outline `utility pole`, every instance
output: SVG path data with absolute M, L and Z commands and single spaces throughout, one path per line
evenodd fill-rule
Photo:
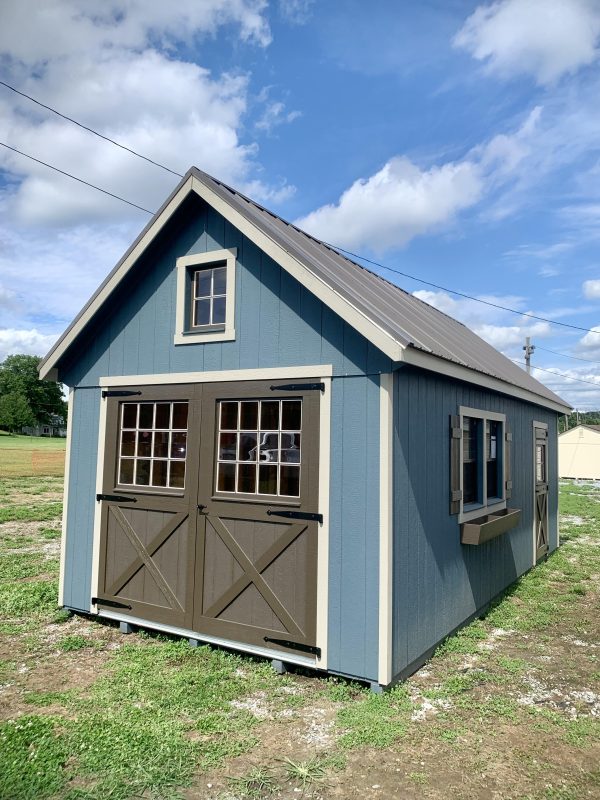
M 526 344 L 522 347 L 525 352 L 525 356 L 526 370 L 529 375 L 531 372 L 531 356 L 535 350 L 535 346 L 530 344 L 530 337 L 526 337 Z

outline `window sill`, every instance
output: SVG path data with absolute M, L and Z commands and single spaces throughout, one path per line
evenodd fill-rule
M 196 344 L 210 342 L 227 341 L 231 341 L 235 340 L 235 330 L 221 327 L 217 328 L 212 327 L 207 330 L 195 330 L 187 332 L 174 334 L 174 345 Z
M 478 545 L 497 537 L 505 533 L 518 525 L 521 517 L 521 509 L 506 508 L 483 516 L 461 524 L 461 544 L 472 545 Z

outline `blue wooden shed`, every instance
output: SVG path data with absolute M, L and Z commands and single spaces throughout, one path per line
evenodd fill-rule
M 517 578 L 557 545 L 557 417 L 568 405 L 460 323 L 362 267 L 203 172 L 192 168 L 40 365 L 41 376 L 69 386 L 69 427 L 59 601 L 67 608 L 268 657 L 370 682 L 374 689 L 387 686 L 418 669 L 439 642 L 478 613 Z

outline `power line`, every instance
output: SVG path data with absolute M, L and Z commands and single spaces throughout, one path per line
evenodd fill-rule
M 575 356 L 568 354 L 562 353 L 545 348 L 539 345 L 536 345 L 536 349 L 556 355 L 588 363 L 598 365 L 600 362 Z
M 376 266 L 420 283 L 488 306 L 525 317 L 584 332 L 598 332 L 587 328 L 557 321 L 514 309 L 475 297 L 469 295 L 417 277 L 378 262 L 335 245 L 323 242 L 327 246 L 344 254 L 348 255 Z
M 340 247 L 318 239 L 327 247 L 380 268 L 430 287 L 507 312 L 555 325 L 584 332 L 597 332 L 587 328 L 546 318 L 526 312 L 522 312 L 518 310 L 472 296 L 417 277 Z M 0 81 L 1 85 L 67 121 L 151 164 L 181 178 L 183 175 L 156 161 L 108 137 L 49 106 L 19 90 L 4 81 Z M 154 213 L 120 197 L 74 176 L 7 145 L 2 145 L 63 174 L 150 214 Z
M 155 213 L 111 192 L 75 176 L 56 167 L 32 156 L 5 143 L 0 141 L 0 145 L 33 161 L 87 186 L 125 203 L 152 216 Z
M 118 142 L 88 126 L 87 126 L 30 96 L 10 85 L 4 81 L 0 80 L 0 84 L 8 89 L 69 122 L 108 142 L 153 165 L 181 178 L 183 175 L 156 161 Z
M 552 370 L 536 366 L 532 366 L 533 369 L 540 370 L 551 374 L 557 376 L 573 381 L 584 383 L 595 386 L 596 388 L 600 389 L 600 382 L 598 383 L 579 378 L 575 378 L 571 376 Z M 515 359 L 509 359 L 516 364 L 526 366 L 525 362 Z

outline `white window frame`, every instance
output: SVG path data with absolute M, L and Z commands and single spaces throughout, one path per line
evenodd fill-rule
M 460 485 L 461 495 L 458 523 L 466 522 L 488 514 L 507 508 L 506 495 L 506 414 L 460 406 L 459 409 L 461 436 L 460 441 Z M 468 510 L 464 509 L 463 497 L 464 493 L 463 481 L 464 477 L 463 462 L 463 439 L 462 434 L 464 417 L 476 418 L 482 421 L 481 428 L 483 439 L 481 451 L 483 455 L 481 461 L 482 479 L 482 495 L 484 502 L 475 506 L 468 503 Z M 500 482 L 502 489 L 502 497 L 494 502 L 487 502 L 487 474 L 485 452 L 485 438 L 486 424 L 488 420 L 502 423 L 502 442 L 497 444 L 502 446 L 502 454 Z
M 177 259 L 176 263 L 177 271 L 176 324 L 174 339 L 175 345 L 194 344 L 205 342 L 230 341 L 235 340 L 235 283 L 237 248 L 229 248 L 184 256 Z M 206 326 L 205 330 L 200 327 L 192 327 L 190 322 L 186 323 L 186 319 L 191 319 L 192 312 L 191 307 L 192 282 L 194 272 L 205 267 L 216 266 L 224 261 L 226 266 L 226 308 L 225 323 L 216 330 L 214 326 Z

